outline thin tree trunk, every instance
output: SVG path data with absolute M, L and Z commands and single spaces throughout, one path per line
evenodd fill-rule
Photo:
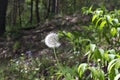
M 56 0 L 56 2 L 55 13 L 58 14 L 59 8 L 59 0 Z
M 6 12 L 7 8 L 8 0 L 0 0 L 0 35 L 2 35 L 5 31 L 6 18 Z
M 58 8 L 59 0 L 52 0 L 52 13 L 57 14 L 58 12 Z
M 16 21 L 17 17 L 18 9 L 17 11 L 18 7 L 18 3 L 17 0 L 13 0 L 13 7 L 11 19 L 12 19 L 11 22 L 12 22 L 12 26 L 15 26 L 16 24 L 16 22 L 17 20 Z
M 55 13 L 56 11 L 56 0 L 52 0 L 52 13 Z
M 48 2 L 47 5 L 47 13 L 45 18 L 48 18 L 50 11 L 51 4 L 50 6 L 50 4 L 51 0 L 46 1 Z
M 40 22 L 39 11 L 39 0 L 35 0 L 35 4 L 36 8 L 35 6 L 36 10 L 35 8 L 36 15 L 36 19 L 38 24 Z
M 30 19 L 28 23 L 31 23 L 32 25 L 33 15 L 33 0 L 31 0 L 30 7 L 31 5 L 30 12 Z
M 21 1 L 19 1 L 18 4 L 19 14 L 18 12 L 19 16 L 19 20 L 20 28 L 22 26 L 22 22 L 21 15 Z

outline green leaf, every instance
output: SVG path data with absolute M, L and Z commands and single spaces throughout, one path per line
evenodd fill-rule
M 89 69 L 92 73 L 92 75 L 93 77 L 97 77 L 98 73 L 95 67 L 89 67 Z
M 116 74 L 118 74 L 118 70 L 120 67 L 120 59 L 116 59 L 112 60 L 109 64 L 107 69 L 109 74 L 110 75 L 108 75 L 111 80 L 113 80 Z
M 104 78 L 105 75 L 103 70 L 100 70 L 100 80 L 105 80 L 105 76 Z
M 118 34 L 120 31 L 120 27 L 118 27 L 117 30 Z
M 104 56 L 103 56 L 106 61 L 109 61 L 108 51 L 107 50 L 104 54 Z
M 111 16 L 110 15 L 106 15 L 106 19 L 109 21 L 111 18 Z
M 94 21 L 97 17 L 97 15 L 94 15 L 92 18 L 92 22 L 94 22 Z
M 78 69 L 79 77 L 81 78 L 86 69 L 87 69 L 88 65 L 87 63 L 83 63 L 79 65 Z
M 74 37 L 74 35 L 70 32 L 63 31 L 64 36 L 70 41 L 73 41 Z
M 70 38 L 74 37 L 73 36 L 70 32 L 67 32 L 67 36 Z
M 120 68 L 120 60 L 119 58 L 116 62 L 115 67 L 116 68 Z
M 113 20 L 111 16 L 110 15 L 106 15 L 106 18 L 109 23 L 113 25 L 112 20 Z
M 104 12 L 101 10 L 97 10 L 94 12 L 98 15 L 102 14 Z
M 115 24 L 119 23 L 118 19 L 116 18 L 112 20 L 114 21 L 113 22 L 117 23 Z
M 114 78 L 116 74 L 115 69 L 113 67 L 111 70 L 111 73 L 108 73 L 108 76 L 110 80 L 114 80 Z
M 104 50 L 100 48 L 99 51 L 102 57 L 104 54 Z
M 102 57 L 98 49 L 95 49 L 93 54 L 91 58 L 96 60 L 97 62 L 98 60 L 99 58 L 101 61 Z
M 115 55 L 117 56 L 115 57 L 120 58 L 120 55 L 118 54 Z
M 111 28 L 110 32 L 112 36 L 115 36 L 117 32 L 116 28 Z
M 114 59 L 116 55 L 114 54 L 108 54 L 108 55 L 111 61 L 112 60 Z
M 105 80 L 104 75 L 104 73 L 102 69 L 98 69 L 94 67 L 89 67 L 89 68 L 92 73 L 92 77 L 93 79 L 98 80 L 98 79 L 101 80 Z
M 110 73 L 115 64 L 118 59 L 115 59 L 111 61 L 108 65 L 107 69 L 109 73 Z
M 93 11 L 92 10 L 93 6 L 90 6 L 90 8 L 88 10 L 89 13 Z
M 96 23 L 95 25 L 98 26 L 98 23 L 104 18 L 99 18 Z
M 105 19 L 104 22 L 103 20 L 99 27 L 100 30 L 102 30 L 106 23 Z
M 115 50 L 113 49 L 107 51 L 111 54 L 116 54 Z
M 120 74 L 117 74 L 114 78 L 114 80 L 119 80 L 120 78 Z
M 94 44 L 90 44 L 90 49 L 93 53 L 96 47 L 96 45 Z

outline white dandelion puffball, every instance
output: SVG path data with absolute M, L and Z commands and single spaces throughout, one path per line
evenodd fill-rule
M 57 40 L 59 40 L 58 36 L 59 35 L 55 33 L 51 33 L 47 35 L 45 39 L 45 43 L 49 48 L 53 48 L 58 47 L 61 45 L 59 41 Z

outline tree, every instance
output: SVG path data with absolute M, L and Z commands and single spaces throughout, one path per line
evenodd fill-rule
M 48 18 L 50 11 L 51 3 L 50 5 L 51 0 L 47 0 L 47 13 L 45 18 Z
M 33 17 L 33 0 L 31 0 L 30 5 L 30 18 L 28 22 L 29 23 L 31 23 L 32 25 Z
M 2 35 L 5 31 L 6 18 L 6 12 L 7 8 L 8 0 L 0 0 L 0 35 Z
M 35 0 L 35 6 L 36 18 L 38 24 L 40 22 L 39 11 L 39 0 Z
M 52 0 L 52 13 L 56 13 L 54 14 L 58 13 L 58 0 Z

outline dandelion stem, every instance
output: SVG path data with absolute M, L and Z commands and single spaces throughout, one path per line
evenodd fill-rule
M 59 65 L 59 61 L 56 54 L 56 50 L 57 49 L 53 48 L 55 58 L 57 62 L 57 65 Z

